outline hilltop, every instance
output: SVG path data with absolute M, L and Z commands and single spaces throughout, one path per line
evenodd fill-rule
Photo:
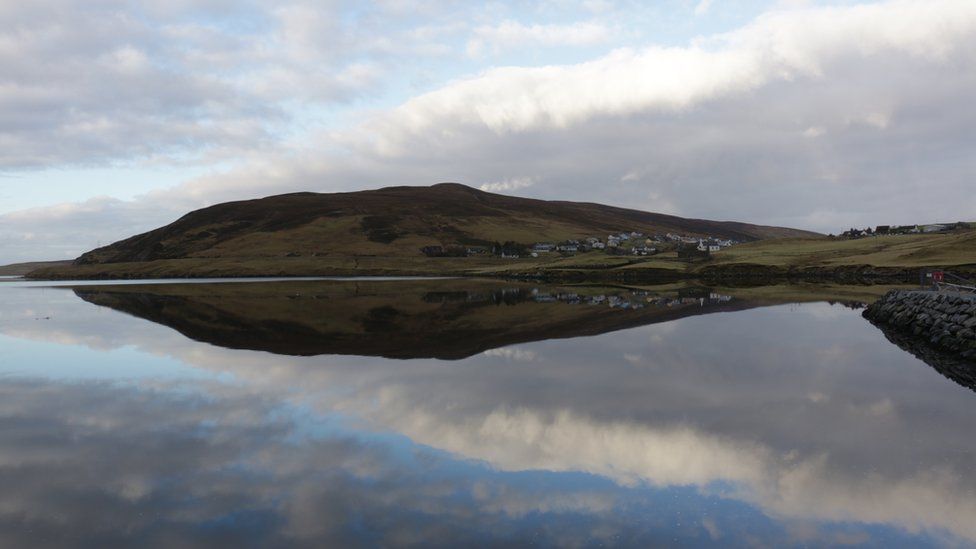
M 650 234 L 674 233 L 691 237 L 708 236 L 745 242 L 768 238 L 812 236 L 812 232 L 734 222 L 694 219 L 588 203 L 537 200 L 489 193 L 458 184 L 446 183 L 425 187 L 395 187 L 348 193 L 297 193 L 220 204 L 192 212 L 170 224 L 85 253 L 73 263 L 78 267 L 128 264 L 127 269 L 147 274 L 147 263 L 169 262 L 164 275 L 179 276 L 181 268 L 199 267 L 201 263 L 222 265 L 220 274 L 229 275 L 230 261 L 239 266 L 242 274 L 261 274 L 257 265 L 289 259 L 291 265 L 302 265 L 295 274 L 321 274 L 338 260 L 353 258 L 387 258 L 397 260 L 389 269 L 409 270 L 419 260 L 428 260 L 421 251 L 426 247 L 488 247 L 506 241 L 527 246 L 540 241 L 556 242 L 632 231 Z

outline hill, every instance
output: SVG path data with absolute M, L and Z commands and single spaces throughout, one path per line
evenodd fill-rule
M 537 200 L 488 193 L 458 184 L 447 183 L 424 187 L 393 187 L 376 190 L 334 194 L 298 193 L 216 205 L 189 213 L 171 224 L 85 253 L 74 264 L 89 265 L 195 259 L 208 260 L 290 258 L 387 257 L 420 258 L 422 246 L 487 246 L 495 242 L 515 241 L 522 244 L 582 238 L 623 231 L 636 231 L 652 234 L 672 233 L 749 241 L 768 238 L 814 236 L 807 231 L 742 223 L 691 219 L 589 203 Z

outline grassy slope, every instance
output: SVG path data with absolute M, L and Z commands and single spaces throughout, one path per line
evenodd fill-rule
M 635 230 L 647 233 L 676 232 L 691 235 L 709 235 L 746 241 L 772 236 L 808 236 L 813 233 L 783 228 L 685 218 L 595 204 L 536 200 L 488 193 L 456 184 L 443 184 L 430 187 L 394 187 L 370 191 L 328 194 L 301 193 L 221 204 L 189 213 L 170 225 L 88 252 L 79 259 L 79 263 L 110 263 L 192 258 L 245 258 L 303 256 L 349 257 L 354 256 L 399 257 L 421 256 L 419 248 L 429 245 L 485 245 L 495 242 L 515 241 L 524 244 L 592 236 L 605 237 L 608 233 Z
M 70 260 L 64 261 L 29 262 L 12 264 L 0 266 L 0 276 L 23 276 L 34 270 L 45 268 L 63 267 L 71 264 Z
M 882 267 L 968 266 L 976 264 L 976 230 L 942 235 L 902 235 L 867 238 L 852 240 L 820 238 L 816 239 L 780 239 L 742 244 L 715 254 L 709 265 L 751 264 L 787 267 L 870 265 Z

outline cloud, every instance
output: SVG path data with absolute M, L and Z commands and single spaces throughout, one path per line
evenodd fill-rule
M 19 211 L 0 215 L 0 246 L 3 250 L 3 260 L 10 262 L 35 260 L 41 258 L 51 260 L 72 259 L 78 255 L 78 250 L 86 250 L 131 236 L 134 230 L 146 230 L 174 221 L 178 216 L 175 210 L 154 206 L 149 200 L 125 201 L 109 197 L 96 197 L 80 203 L 65 203 L 53 206 Z
M 226 200 L 298 190 L 345 191 L 395 184 L 426 184 L 449 180 L 505 191 L 518 187 L 526 196 L 602 202 L 701 218 L 730 219 L 835 232 L 842 226 L 968 220 L 976 207 L 971 191 L 976 117 L 969 105 L 976 83 L 976 5 L 966 0 L 893 0 L 868 4 L 773 9 L 734 31 L 699 38 L 685 45 L 619 48 L 584 62 L 558 65 L 495 67 L 430 88 L 391 108 L 347 113 L 341 125 L 308 125 L 308 131 L 255 147 L 288 113 L 280 108 L 298 87 L 303 97 L 342 98 L 339 79 L 358 89 L 384 78 L 382 57 L 326 63 L 330 70 L 309 70 L 304 55 L 329 55 L 328 39 L 303 28 L 304 11 L 277 10 L 261 36 L 273 55 L 240 44 L 216 30 L 181 26 L 196 41 L 226 45 L 195 48 L 194 67 L 225 66 L 234 77 L 163 83 L 144 106 L 136 93 L 123 93 L 118 108 L 171 113 L 152 138 L 195 150 L 201 143 L 222 143 L 228 167 L 135 200 L 135 211 L 151 204 L 174 217 L 188 209 Z M 88 147 L 138 149 L 150 141 L 137 138 L 145 129 L 126 130 L 122 120 L 96 108 L 84 121 L 65 123 L 55 115 L 46 130 L 11 137 L 10 158 L 45 158 L 52 143 L 78 150 L 69 157 L 86 158 Z M 128 51 L 114 40 L 97 50 L 111 54 L 101 63 L 115 71 L 170 70 L 153 66 L 157 49 L 135 42 Z M 53 85 L 22 95 L 25 128 L 46 124 L 49 107 L 28 108 L 31 101 L 62 105 L 57 89 L 71 87 Z M 429 47 L 443 37 L 463 30 L 444 24 L 413 30 L 403 49 Z M 227 119 L 228 123 L 198 124 L 199 98 L 212 96 Z M 0 239 L 41 232 L 0 217 Z M 245 106 L 240 97 L 282 97 L 261 102 L 271 119 Z M 259 54 L 263 68 L 242 71 L 241 56 Z M 387 52 L 395 47 L 376 38 L 366 40 L 370 51 Z M 49 235 L 70 240 L 70 227 L 51 225 Z M 77 139 L 59 139 L 48 129 L 72 128 Z M 152 228 L 136 221 L 131 232 Z M 346 35 L 337 44 L 340 51 L 352 38 Z M 215 72 L 203 69 L 186 72 L 190 76 Z M 142 124 L 153 116 L 126 118 Z M 145 154 L 170 147 L 151 145 Z M 274 73 L 281 59 L 286 73 Z M 533 176 L 531 187 L 519 182 Z
M 297 125 L 305 124 L 309 110 L 339 106 L 362 96 L 379 93 L 391 60 L 400 56 L 416 59 L 430 54 L 432 37 L 412 34 L 413 28 L 398 28 L 379 7 L 366 7 L 357 19 L 346 17 L 347 7 L 340 3 L 291 0 L 262 3 L 210 0 L 199 2 L 143 3 L 137 8 L 122 0 L 110 0 L 84 5 L 68 0 L 48 0 L 28 3 L 9 3 L 0 10 L 0 121 L 0 171 L 149 162 L 214 162 L 274 146 Z
M 534 177 L 515 177 L 502 181 L 487 183 L 485 183 L 479 186 L 480 190 L 491 192 L 506 192 L 525 188 L 533 186 L 538 179 Z

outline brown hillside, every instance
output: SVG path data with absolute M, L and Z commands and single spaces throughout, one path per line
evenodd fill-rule
M 458 184 L 447 183 L 426 187 L 393 187 L 376 190 L 334 194 L 298 193 L 216 205 L 189 213 L 172 224 L 90 251 L 76 260 L 76 265 L 152 261 L 157 259 L 310 256 L 419 256 L 421 247 L 431 245 L 486 245 L 492 242 L 514 241 L 526 244 L 592 236 L 604 237 L 614 231 L 641 231 L 649 234 L 672 232 L 689 235 L 712 236 L 747 241 L 773 237 L 810 236 L 815 233 L 784 228 L 692 219 L 588 203 L 536 200 L 488 193 Z

